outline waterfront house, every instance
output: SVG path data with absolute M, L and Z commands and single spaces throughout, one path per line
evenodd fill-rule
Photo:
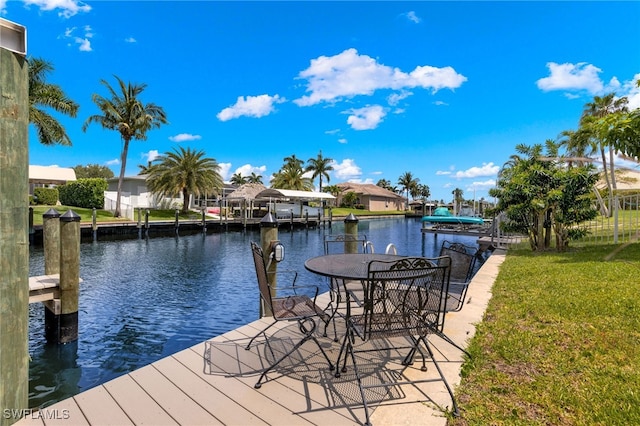
M 341 194 L 338 196 L 337 205 L 340 205 L 345 194 L 349 192 L 354 192 L 357 196 L 356 205 L 361 205 L 365 210 L 374 211 L 400 211 L 404 210 L 405 201 L 405 197 L 373 184 L 364 184 L 348 182 L 336 184 L 341 190 Z

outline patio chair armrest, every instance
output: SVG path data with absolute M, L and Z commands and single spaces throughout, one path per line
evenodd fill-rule
M 283 297 L 287 296 L 286 292 L 287 290 L 291 291 L 294 295 L 297 295 L 299 290 L 308 289 L 314 289 L 314 294 L 313 298 L 314 304 L 319 293 L 319 287 L 316 285 L 297 285 L 293 286 L 288 286 L 284 287 L 278 286 L 273 288 L 276 292 L 280 291 L 284 291 Z

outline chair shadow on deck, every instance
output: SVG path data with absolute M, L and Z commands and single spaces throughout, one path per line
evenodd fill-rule
M 319 350 L 311 345 L 298 349 L 269 372 L 266 382 L 286 380 L 285 386 L 304 399 L 305 410 L 292 410 L 292 414 L 333 410 L 341 410 L 355 422 L 361 422 L 363 407 L 362 398 L 354 370 L 350 369 L 337 378 L 327 365 L 325 358 Z M 357 353 L 360 378 L 369 384 L 381 386 L 366 389 L 367 402 L 372 409 L 382 404 L 403 404 L 428 403 L 436 410 L 444 412 L 448 409 L 432 399 L 434 392 L 441 391 L 438 384 L 436 390 L 413 384 L 396 385 L 397 382 L 406 382 L 409 376 L 417 374 L 424 376 L 417 361 L 415 366 L 401 364 L 407 354 L 394 349 L 386 342 L 374 340 L 357 345 L 366 351 Z M 255 341 L 250 350 L 245 350 L 249 337 L 223 341 L 217 340 L 206 341 L 203 357 L 205 374 L 236 378 L 257 377 L 282 354 L 287 353 L 295 344 L 298 333 L 296 324 L 289 324 L 270 335 L 268 339 Z M 336 359 L 340 348 L 340 343 L 335 343 L 331 337 L 322 337 L 320 331 L 316 331 L 319 341 L 331 359 Z M 434 382 L 441 382 L 434 367 L 433 372 Z M 247 381 L 247 386 L 252 386 L 251 381 Z M 366 349 L 375 349 L 369 353 Z

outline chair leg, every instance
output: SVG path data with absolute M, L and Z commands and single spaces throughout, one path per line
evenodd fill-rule
M 306 342 L 310 340 L 314 341 L 320 350 L 327 361 L 328 362 L 330 371 L 333 371 L 334 367 L 329 358 L 317 339 L 313 334 L 316 328 L 315 323 L 310 319 L 306 319 L 307 321 L 311 320 L 314 325 L 309 331 L 304 325 L 304 320 L 299 320 L 299 326 L 301 330 L 305 335 L 294 347 L 263 371 L 258 381 L 254 386 L 256 389 L 260 389 L 262 385 L 262 381 L 266 376 L 266 374 L 274 368 L 285 359 L 289 357 L 293 353 L 297 350 Z M 273 351 L 270 352 L 273 354 Z
M 245 348 L 245 350 L 249 350 L 251 345 L 253 342 L 259 335 L 266 334 L 266 331 L 271 327 L 276 324 L 277 321 L 275 321 L 269 325 L 261 331 L 252 337 L 251 339 Z
M 428 352 L 430 357 L 440 376 L 451 398 L 453 406 L 453 415 L 457 417 L 459 416 L 459 412 L 455 397 L 452 390 L 445 377 L 438 363 L 435 358 L 432 350 L 429 344 L 427 339 L 421 336 L 419 339 L 423 342 Z
M 346 368 L 346 363 L 347 353 L 350 355 L 353 363 L 354 372 L 360 391 L 362 400 L 365 413 L 365 426 L 371 426 L 368 406 L 367 402 L 364 388 L 358 370 L 353 346 L 350 341 L 347 344 L 345 356 L 345 370 Z

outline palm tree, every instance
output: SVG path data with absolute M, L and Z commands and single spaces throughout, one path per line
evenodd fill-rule
M 258 175 L 254 172 L 252 172 L 251 175 L 246 178 L 248 183 L 256 183 L 261 184 L 263 183 L 261 175 Z
M 323 157 L 321 150 L 316 158 L 309 158 L 305 172 L 313 171 L 311 178 L 312 180 L 319 176 L 319 192 L 322 192 L 322 180 L 323 176 L 326 177 L 327 182 L 331 181 L 328 172 L 333 170 L 332 163 L 334 159 Z
M 313 182 L 311 178 L 304 177 L 304 172 L 300 163 L 293 161 L 284 164 L 283 168 L 275 174 L 273 179 L 271 182 L 271 187 L 274 188 L 296 190 L 313 191 Z
M 120 94 L 105 80 L 100 81 L 107 89 L 110 94 L 111 98 L 109 99 L 97 94 L 92 94 L 92 100 L 98 107 L 103 115 L 96 114 L 88 117 L 82 128 L 85 132 L 89 124 L 94 123 L 100 124 L 104 129 L 117 130 L 120 134 L 123 144 L 121 156 L 121 167 L 118 182 L 116 204 L 114 216 L 120 217 L 120 203 L 129 145 L 130 140 L 146 140 L 148 131 L 168 122 L 163 108 L 153 103 L 144 104 L 137 97 L 146 89 L 146 84 L 125 84 L 118 76 L 114 76 L 118 82 Z
M 595 96 L 593 101 L 585 104 L 580 121 L 580 125 L 588 130 L 592 139 L 592 143 L 599 148 L 603 162 L 603 170 L 610 194 L 616 189 L 615 170 L 614 172 L 615 141 L 607 141 L 602 135 L 598 135 L 593 126 L 597 121 L 617 112 L 626 112 L 628 101 L 627 97 L 616 98 L 615 93 L 610 93 L 602 97 Z M 607 161 L 605 151 L 605 147 L 609 147 L 609 162 L 610 182 L 607 173 Z
M 245 183 L 247 183 L 247 178 L 243 177 L 240 173 L 236 173 L 232 175 L 230 179 L 230 183 L 237 185 L 242 185 Z
M 342 192 L 342 188 L 336 185 L 328 185 L 323 188 L 323 191 L 332 195 L 337 199 Z
M 62 125 L 52 116 L 40 108 L 47 107 L 73 118 L 76 117 L 79 105 L 67 97 L 60 86 L 46 82 L 47 75 L 54 70 L 53 65 L 42 58 L 28 58 L 28 68 L 29 122 L 35 125 L 40 143 L 44 145 L 52 145 L 57 144 L 71 146 L 71 141 Z
M 395 193 L 396 192 L 390 181 L 386 179 L 380 179 L 376 184 L 376 186 L 386 189 Z
M 409 192 L 414 186 L 418 184 L 419 180 L 418 178 L 414 178 L 411 172 L 405 172 L 398 180 L 398 185 L 400 185 L 403 191 L 406 191 L 406 199 L 407 197 L 406 204 L 405 210 L 408 210 Z
M 298 158 L 297 158 L 295 154 L 291 154 L 293 155 L 284 158 L 284 161 L 286 165 L 291 165 L 295 167 L 299 167 L 302 168 L 304 161 Z
M 181 193 L 183 197 L 182 213 L 188 213 L 191 195 L 204 196 L 219 191 L 223 185 L 223 181 L 219 172 L 220 167 L 215 159 L 204 157 L 204 152 L 179 147 L 172 152 L 168 152 L 156 159 L 153 165 L 148 168 L 148 175 L 146 182 L 150 191 L 162 197 L 167 196 L 174 197 Z

